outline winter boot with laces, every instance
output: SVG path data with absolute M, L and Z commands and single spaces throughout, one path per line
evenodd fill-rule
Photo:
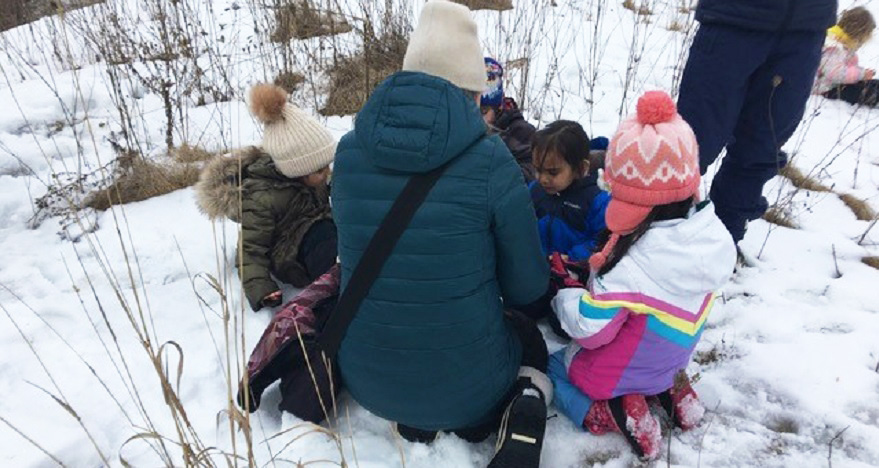
M 589 432 L 599 435 L 611 432 L 621 433 L 640 458 L 650 460 L 655 459 L 659 454 L 660 449 L 661 433 L 659 422 L 651 415 L 644 395 L 627 395 L 609 400 L 595 401 L 584 419 L 583 425 Z

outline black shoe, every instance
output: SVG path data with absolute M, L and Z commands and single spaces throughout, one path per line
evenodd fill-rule
M 570 341 L 572 337 L 565 332 L 558 318 L 555 313 L 551 313 L 547 318 L 547 322 L 554 333 L 559 337 L 566 341 Z
M 503 417 L 498 436 L 497 451 L 487 468 L 538 468 L 540 463 L 540 458 L 546 423 L 546 405 L 538 389 L 529 385 L 510 403 Z
M 397 433 L 405 440 L 415 443 L 429 444 L 435 441 L 438 435 L 438 431 L 428 431 L 415 428 L 396 423 L 395 426 Z

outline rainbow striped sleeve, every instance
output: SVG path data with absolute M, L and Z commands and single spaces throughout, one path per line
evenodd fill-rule
M 629 312 L 626 308 L 619 304 L 596 300 L 585 289 L 567 289 L 560 291 L 553 301 L 553 305 L 564 330 L 582 347 L 588 349 L 594 349 L 608 343 L 613 339 L 628 316 Z

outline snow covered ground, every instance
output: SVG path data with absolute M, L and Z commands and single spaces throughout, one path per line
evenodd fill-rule
M 183 465 L 177 424 L 137 333 L 148 337 L 154 352 L 164 343 L 162 370 L 181 401 L 193 431 L 183 431 L 217 464 L 225 464 L 224 454 L 238 453 L 229 463 L 247 465 L 245 433 L 230 430 L 228 407 L 243 363 L 271 314 L 245 311 L 234 269 L 235 223 L 211 223 L 197 212 L 191 188 L 93 215 L 99 229 L 74 243 L 60 238 L 57 217 L 29 229 L 35 199 L 45 193 L 55 174 L 99 167 L 115 157 L 110 143 L 120 128 L 106 66 L 87 51 L 72 28 L 59 40 L 59 20 L 47 19 L 0 35 L 0 272 L 0 466 L 156 466 L 169 464 L 157 454 L 157 436 L 163 437 L 173 465 Z M 879 466 L 879 272 L 860 262 L 867 255 L 879 256 L 879 228 L 858 220 L 836 194 L 797 190 L 780 176 L 767 185 L 766 197 L 784 206 L 800 229 L 783 228 L 761 221 L 752 223 L 742 247 L 755 265 L 740 271 L 724 290 L 689 370 L 710 413 L 701 427 L 687 434 L 673 433 L 659 466 L 825 466 L 832 446 L 832 466 Z M 591 135 L 608 135 L 644 89 L 673 89 L 687 40 L 685 32 L 692 16 L 678 11 L 679 1 L 650 1 L 651 15 L 637 15 L 616 3 L 599 0 L 534 7 L 518 1 L 516 12 L 478 12 L 487 52 L 504 60 L 531 57 L 527 83 L 521 70 L 511 70 L 507 93 L 521 97 L 531 119 L 545 123 L 561 117 L 580 121 Z M 483 467 L 493 451 L 493 439 L 474 446 L 447 434 L 428 447 L 394 438 L 389 423 L 373 416 L 343 395 L 341 417 L 332 423 L 341 443 L 274 409 L 280 394 L 272 387 L 250 420 L 254 465 L 288 466 L 312 461 L 317 466 L 338 465 L 343 455 L 349 467 Z M 813 97 L 799 131 L 787 146 L 795 165 L 838 192 L 858 196 L 879 211 L 879 207 L 879 113 Z M 259 132 L 240 97 L 250 84 L 271 75 L 271 49 L 255 43 L 249 10 L 227 0 L 201 5 L 200 17 L 230 65 L 234 100 L 185 108 L 186 132 L 178 130 L 178 139 L 217 150 L 258 142 Z M 589 436 L 560 415 L 549 420 L 542 466 L 628 466 L 635 460 L 621 436 Z M 133 85 L 121 92 L 144 117 L 139 124 L 148 154 L 161 154 L 164 128 L 160 96 Z M 879 42 L 861 52 L 862 63 L 879 67 Z M 326 122 L 339 137 L 351 127 L 352 118 L 331 118 Z M 61 50 L 81 67 L 62 67 L 51 51 Z M 313 97 L 304 92 L 295 97 L 304 107 L 315 108 Z M 149 15 L 127 18 L 134 24 L 149 24 Z M 109 0 L 134 7 L 136 0 Z M 562 346 L 547 335 L 553 349 Z

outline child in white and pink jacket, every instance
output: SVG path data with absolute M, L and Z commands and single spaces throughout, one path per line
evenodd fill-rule
M 858 62 L 857 50 L 871 38 L 876 25 L 873 15 L 865 7 L 855 7 L 842 13 L 837 24 L 828 30 L 827 39 L 824 46 L 813 92 L 831 99 L 839 99 L 854 105 L 863 105 L 873 107 L 879 106 L 879 80 L 874 79 L 876 70 L 861 67 Z
M 655 397 L 681 429 L 687 430 L 698 424 L 704 410 L 684 373 L 714 303 L 715 293 L 732 275 L 736 257 L 735 243 L 708 201 L 698 202 L 700 177 L 697 140 L 689 125 L 680 117 L 671 98 L 662 91 L 649 91 L 637 101 L 637 114 L 622 121 L 606 152 L 604 179 L 612 195 L 605 214 L 607 231 L 600 237 L 598 251 L 589 258 L 591 273 L 587 288 L 568 287 L 560 290 L 551 303 L 564 331 L 572 337 L 571 345 L 550 357 L 548 372 L 555 386 L 555 405 L 577 425 L 594 434 L 622 433 L 640 458 L 655 459 L 661 450 L 661 428 L 647 406 Z

